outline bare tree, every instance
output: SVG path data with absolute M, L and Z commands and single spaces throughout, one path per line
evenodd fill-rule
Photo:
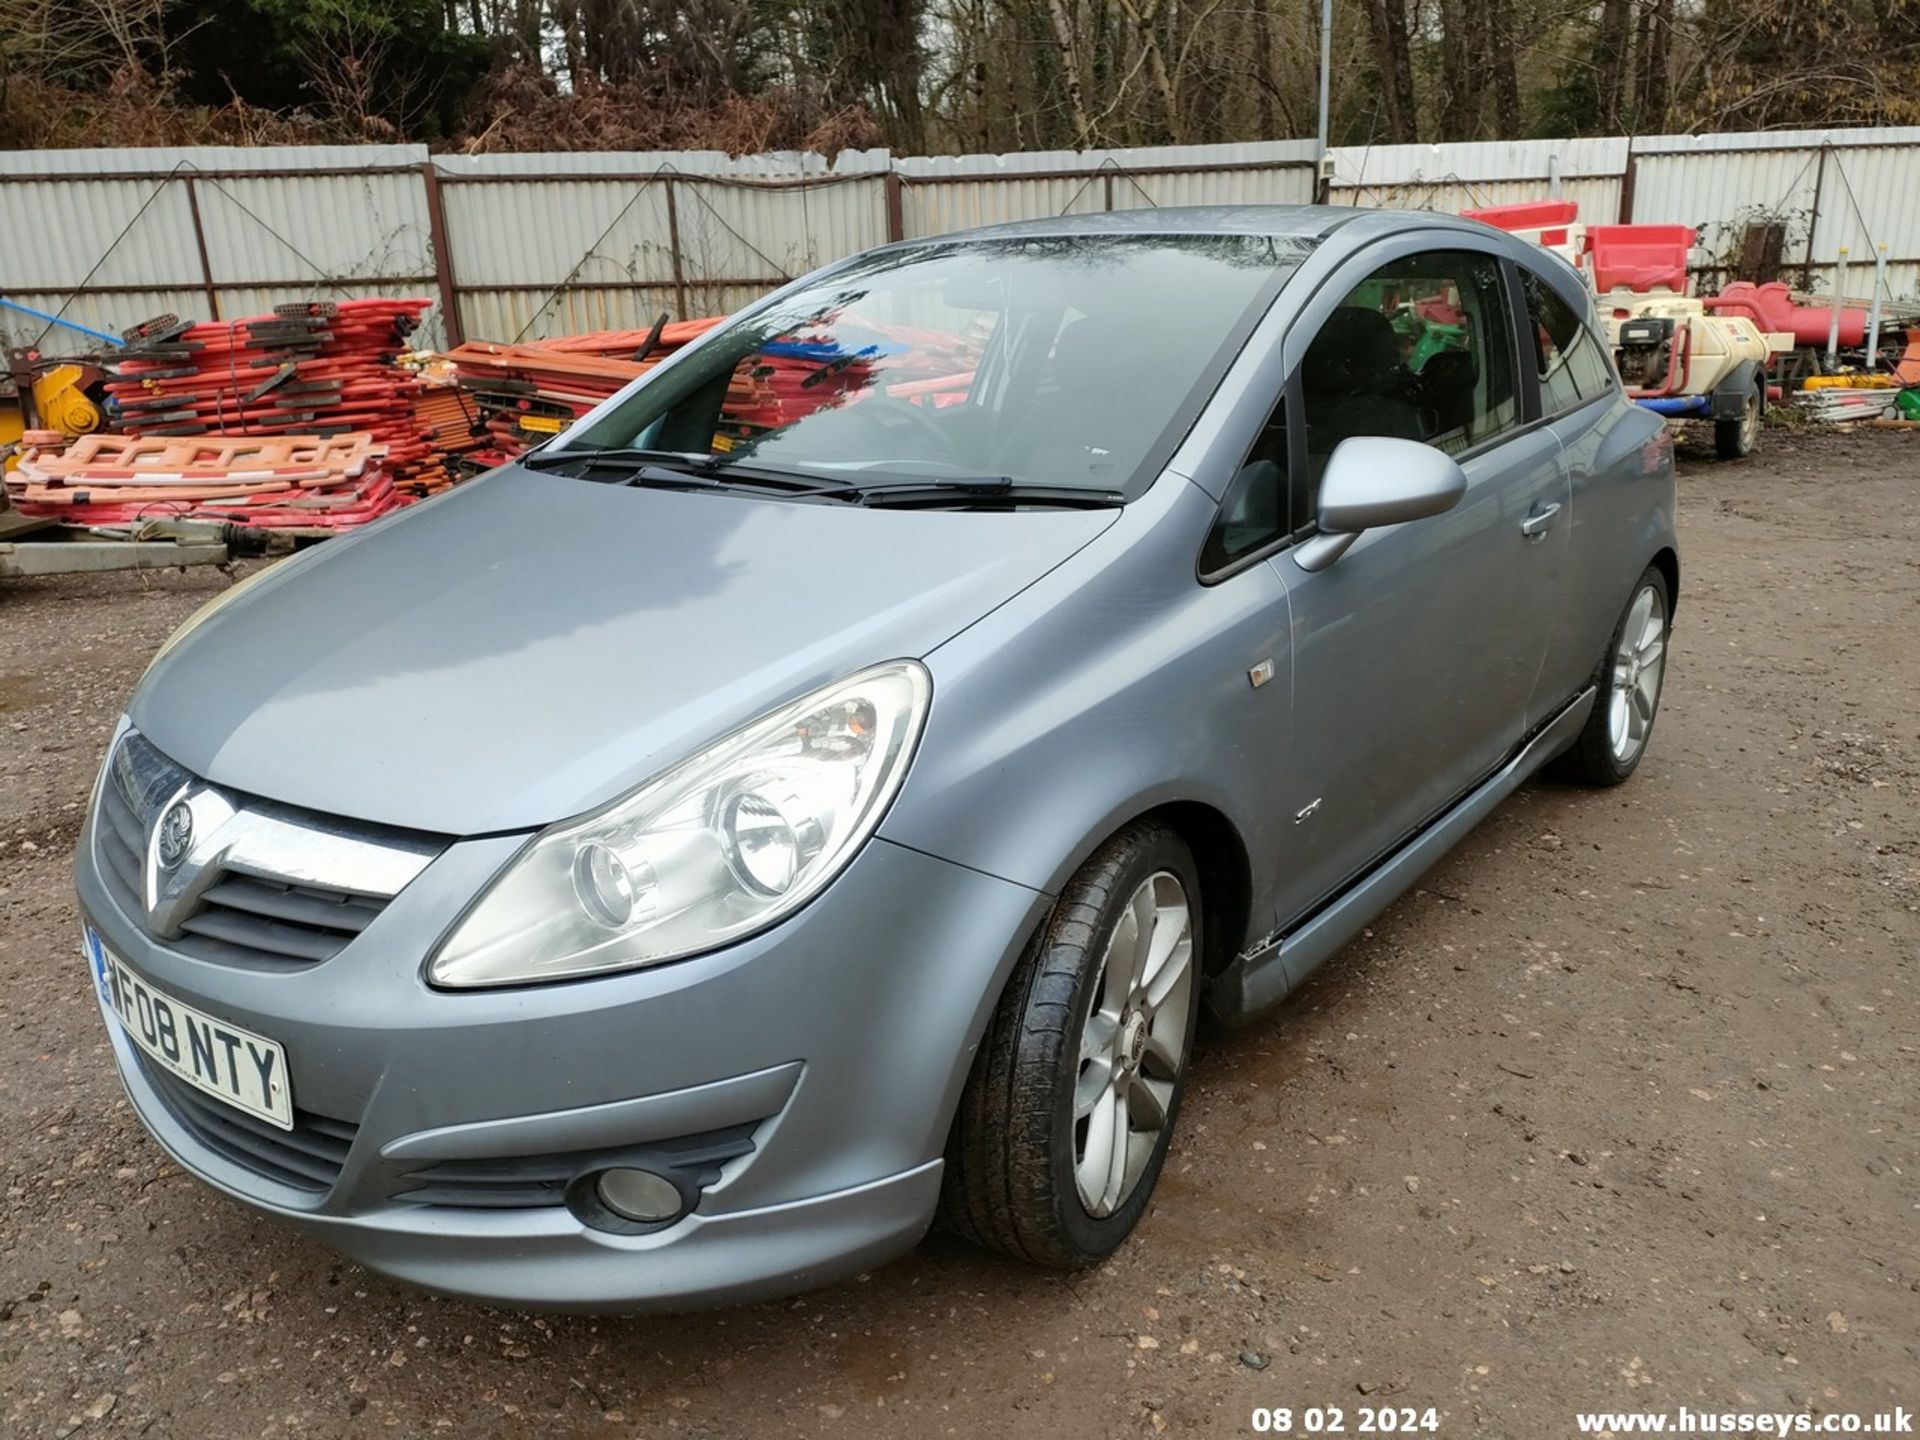
M 1075 141 L 1078 148 L 1091 148 L 1094 142 L 1092 124 L 1087 106 L 1081 58 L 1072 17 L 1069 12 L 1067 0 L 1047 0 L 1048 11 L 1059 50 L 1059 58 L 1072 116 Z
M 1669 54 L 1674 15 L 1673 0 L 1642 0 L 1636 51 L 1635 117 L 1637 130 L 1658 132 L 1666 128 L 1669 88 Z
M 1367 0 L 1367 15 L 1374 65 L 1380 79 L 1382 108 L 1387 128 L 1387 138 L 1394 143 L 1415 143 L 1419 135 L 1406 0 Z

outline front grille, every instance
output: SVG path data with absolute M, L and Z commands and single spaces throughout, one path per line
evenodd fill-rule
M 330 1190 L 344 1167 L 358 1126 L 295 1108 L 293 1131 L 286 1131 L 214 1099 L 177 1078 L 135 1050 L 142 1074 L 173 1118 L 208 1150 L 269 1180 L 316 1194 Z
M 149 826 L 162 804 L 192 779 L 190 774 L 167 759 L 137 732 L 127 731 L 110 757 L 101 787 L 99 818 L 96 833 L 103 871 L 124 911 L 134 917 L 143 913 L 142 874 Z
M 279 970 L 300 969 L 333 958 L 380 914 L 392 897 L 277 878 L 260 866 L 221 869 L 178 925 L 180 933 L 163 939 L 168 948 L 198 959 L 241 966 Z M 149 833 L 161 809 L 195 777 L 165 757 L 137 731 L 127 731 L 116 748 L 103 783 L 95 838 L 102 876 L 123 913 L 145 925 L 143 874 Z M 419 838 L 372 826 L 349 827 L 330 817 L 311 817 L 314 828 L 335 836 L 360 837 L 367 846 L 410 846 L 426 857 L 435 847 L 421 847 Z M 284 807 L 273 807 L 278 814 L 298 816 Z
M 644 1145 L 533 1156 L 444 1161 L 402 1176 L 407 1187 L 393 1194 L 393 1199 L 423 1205 L 494 1209 L 556 1207 L 565 1204 L 567 1189 L 577 1177 L 614 1166 L 632 1166 L 672 1176 L 693 1193 L 719 1180 L 723 1164 L 753 1151 L 756 1121 L 727 1128 Z
M 230 872 L 205 893 L 197 910 L 181 924 L 186 934 L 175 946 L 190 954 L 238 963 L 272 961 L 302 966 L 330 959 L 384 910 L 387 900 L 313 887 L 284 884 Z

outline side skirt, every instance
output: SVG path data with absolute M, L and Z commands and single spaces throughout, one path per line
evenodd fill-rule
M 1596 702 L 1597 691 L 1589 687 L 1542 728 L 1505 765 L 1340 896 L 1289 934 L 1273 938 L 1236 959 L 1207 985 L 1208 1005 L 1221 1020 L 1234 1025 L 1251 1020 L 1282 1000 L 1290 990 L 1392 904 L 1503 800 L 1576 738 Z

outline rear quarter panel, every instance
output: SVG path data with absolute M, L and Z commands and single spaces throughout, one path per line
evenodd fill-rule
M 1670 445 L 1661 442 L 1667 422 L 1622 397 L 1580 409 L 1555 423 L 1572 483 L 1572 530 L 1568 568 L 1569 595 L 1550 645 L 1542 691 L 1569 697 L 1590 679 L 1637 579 L 1661 549 L 1675 547 L 1676 492 Z

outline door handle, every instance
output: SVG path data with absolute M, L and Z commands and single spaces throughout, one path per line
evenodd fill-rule
M 1520 529 L 1522 534 L 1531 540 L 1538 540 L 1544 536 L 1563 507 L 1560 502 L 1550 502 L 1536 508 L 1521 522 Z

